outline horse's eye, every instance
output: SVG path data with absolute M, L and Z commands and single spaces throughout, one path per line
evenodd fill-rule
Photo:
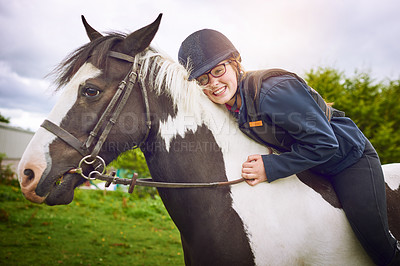
M 98 96 L 100 94 L 100 90 L 97 89 L 92 87 L 86 87 L 83 91 L 83 95 L 87 97 L 92 97 L 90 98 Z

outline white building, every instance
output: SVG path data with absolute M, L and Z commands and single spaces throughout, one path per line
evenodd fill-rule
M 2 163 L 4 165 L 10 164 L 12 169 L 16 171 L 19 162 L 27 146 L 34 134 L 34 132 L 16 127 L 14 127 L 0 121 L 0 153 L 6 154 L 6 156 Z

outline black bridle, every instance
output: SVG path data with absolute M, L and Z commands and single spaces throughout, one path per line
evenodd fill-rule
M 100 173 L 97 169 L 102 168 L 102 174 L 105 170 L 105 164 L 103 159 L 98 155 L 112 128 L 116 122 L 130 95 L 136 82 L 141 83 L 141 79 L 138 78 L 139 75 L 134 68 L 134 58 L 131 56 L 117 52 L 111 51 L 108 56 L 121 60 L 129 62 L 133 64 L 130 71 L 120 83 L 117 90 L 106 109 L 89 135 L 85 142 L 82 142 L 63 128 L 46 119 L 41 126 L 42 127 L 54 134 L 79 152 L 83 156 L 84 156 L 79 164 L 79 168 L 83 163 L 90 164 L 95 164 L 95 160 L 101 163 L 96 163 L 95 168 L 96 172 Z M 141 91 L 143 96 L 145 107 L 145 122 L 147 130 L 143 138 L 134 148 L 140 147 L 147 139 L 151 128 L 150 111 L 146 87 L 141 85 Z M 91 176 L 85 176 L 82 171 L 80 171 L 81 175 L 87 179 L 91 179 Z M 89 149 L 97 138 L 97 141 L 91 151 Z M 104 129 L 100 132 L 103 127 Z
M 232 181 L 223 182 L 201 183 L 174 183 L 156 182 L 149 179 L 142 180 L 137 180 L 135 174 L 131 180 L 117 177 L 114 172 L 110 175 L 105 174 L 106 165 L 104 159 L 98 155 L 113 126 L 116 122 L 132 91 L 134 86 L 138 81 L 142 92 L 145 108 L 145 122 L 147 130 L 143 138 L 133 149 L 139 147 L 144 144 L 148 137 L 152 126 L 150 116 L 150 110 L 147 92 L 142 80 L 140 73 L 136 73 L 134 59 L 132 56 L 113 51 L 109 51 L 108 56 L 121 60 L 132 63 L 131 69 L 125 77 L 119 84 L 118 89 L 94 128 L 90 133 L 85 142 L 82 142 L 66 130 L 46 119 L 41 126 L 55 135 L 79 152 L 83 157 L 79 163 L 77 168 L 69 170 L 68 173 L 75 173 L 79 174 L 86 179 L 91 180 L 98 179 L 106 181 L 106 187 L 112 183 L 130 185 L 129 192 L 131 193 L 135 185 L 170 188 L 207 187 L 212 187 L 235 184 L 243 181 L 245 179 L 240 179 Z M 83 173 L 82 164 L 93 165 L 94 170 L 87 176 Z M 97 138 L 97 142 L 91 152 L 89 149 Z M 99 131 L 104 128 L 102 132 Z

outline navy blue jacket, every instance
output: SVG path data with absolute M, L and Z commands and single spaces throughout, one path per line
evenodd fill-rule
M 366 138 L 352 120 L 346 117 L 332 117 L 330 123 L 305 86 L 294 77 L 287 75 L 272 77 L 263 82 L 260 91 L 259 109 L 263 122 L 268 124 L 272 123 L 280 128 L 295 141 L 285 148 L 289 151 L 278 154 L 262 155 L 268 182 L 302 172 L 308 169 L 324 175 L 334 175 L 355 163 L 361 158 L 365 147 Z M 244 100 L 240 108 L 238 120 L 240 127 L 247 122 L 246 107 Z M 244 92 L 240 91 L 242 99 L 244 99 Z

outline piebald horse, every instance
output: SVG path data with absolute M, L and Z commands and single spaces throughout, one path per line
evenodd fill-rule
M 108 164 L 121 153 L 135 146 L 140 146 L 144 154 L 153 180 L 167 182 L 222 182 L 238 179 L 241 174 L 241 165 L 250 154 L 267 154 L 271 150 L 258 144 L 240 132 L 236 122 L 226 109 L 209 101 L 195 81 L 188 81 L 188 71 L 179 64 L 149 45 L 157 31 L 161 18 L 161 14 L 153 23 L 128 35 L 112 33 L 104 37 L 83 20 L 87 33 L 91 41 L 71 54 L 59 67 L 58 86 L 63 87 L 63 92 L 44 124 L 36 133 L 27 148 L 20 163 L 18 171 L 22 192 L 28 200 L 49 205 L 68 204 L 73 200 L 74 189 L 86 180 L 78 173 L 72 172 L 88 153 L 91 158 L 84 160 L 83 173 L 87 175 L 93 170 L 89 163 L 100 157 Z M 321 178 L 306 176 L 300 178 L 294 175 L 269 184 L 265 182 L 253 187 L 243 183 L 213 188 L 159 188 L 159 193 L 166 208 L 180 232 L 186 265 L 373 265 L 371 261 L 355 237 L 330 185 Z M 387 186 L 389 220 L 392 233 L 400 239 L 400 216 L 399 204 L 400 164 L 383 165 Z M 109 112 L 107 107 L 117 93 L 124 89 L 128 82 L 132 93 L 125 95 L 126 104 L 118 105 L 122 98 L 116 99 L 120 114 L 109 119 L 116 111 Z M 105 138 L 101 133 L 107 131 Z

